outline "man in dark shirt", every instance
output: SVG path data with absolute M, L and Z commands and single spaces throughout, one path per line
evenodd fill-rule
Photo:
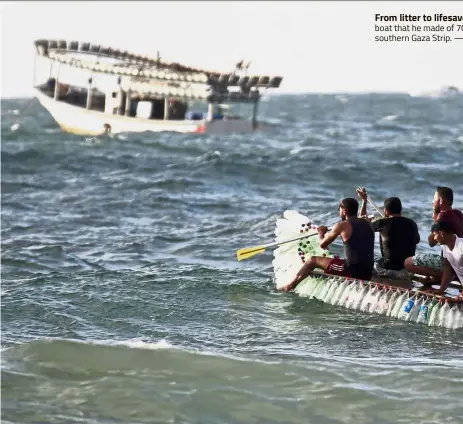
M 321 269 L 328 274 L 337 275 L 367 280 L 371 279 L 373 269 L 374 233 L 369 222 L 357 217 L 358 207 L 359 206 L 357 200 L 352 198 L 344 198 L 339 205 L 339 211 L 342 221 L 335 224 L 331 230 L 324 226 L 318 228 L 321 249 L 325 249 L 340 235 L 344 245 L 345 259 L 313 256 L 308 259 L 291 282 L 279 290 L 288 291 L 293 289 L 311 273 L 316 268 Z
M 432 204 L 433 208 L 433 221 L 436 223 L 444 220 L 450 223 L 452 230 L 457 237 L 463 237 L 463 214 L 460 210 L 452 208 L 453 202 L 453 192 L 451 188 L 447 187 L 437 187 L 434 196 Z M 433 283 L 433 280 L 440 281 L 444 267 L 444 263 L 442 255 L 438 255 L 426 253 L 408 257 L 405 262 L 405 266 L 407 270 L 413 273 L 431 277 L 428 285 Z M 428 238 L 429 246 L 433 247 L 437 244 L 435 240 L 432 231 Z
M 382 257 L 375 257 L 375 264 L 374 269 L 379 276 L 391 278 L 408 278 L 408 272 L 404 268 L 404 263 L 405 259 L 415 254 L 416 246 L 420 240 L 417 224 L 411 219 L 401 216 L 402 206 L 400 199 L 396 197 L 392 197 L 384 200 L 384 215 L 385 217 L 372 222 L 373 231 L 380 233 L 380 247 Z M 362 200 L 361 217 L 366 217 L 367 192 L 364 188 L 357 190 L 357 193 Z

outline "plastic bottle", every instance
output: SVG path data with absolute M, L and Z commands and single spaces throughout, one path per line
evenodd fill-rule
M 360 310 L 361 305 L 364 298 L 364 297 L 368 296 L 369 291 L 370 289 L 369 285 L 362 282 L 362 284 L 361 282 L 362 287 L 357 296 L 353 305 L 353 307 L 352 309 L 356 310 Z
M 436 326 L 437 324 L 437 319 L 439 315 L 439 310 L 441 309 L 443 301 L 435 299 L 436 302 L 434 306 L 433 307 L 428 320 L 428 325 L 431 326 Z
M 327 299 L 327 302 L 331 304 L 335 304 L 336 298 L 339 294 L 340 290 L 343 290 L 344 281 L 340 282 L 338 282 L 336 286 L 329 299 Z
M 354 304 L 362 289 L 362 287 L 361 283 L 357 280 L 355 280 L 352 285 L 352 288 L 349 294 L 349 298 L 346 302 L 345 307 L 349 309 L 352 309 Z
M 342 294 L 338 302 L 338 305 L 341 306 L 346 307 L 346 305 L 349 300 L 351 294 L 354 289 L 355 291 L 355 282 L 353 281 L 349 281 L 347 286 L 343 293 Z
M 463 312 L 461 306 L 457 305 L 454 305 L 457 307 L 457 311 L 455 320 L 452 326 L 452 329 L 457 329 L 463 327 Z
M 454 324 L 457 319 L 458 309 L 456 304 L 454 304 L 449 311 L 445 320 L 444 326 L 447 328 L 452 329 L 454 326 Z
M 400 291 L 391 289 L 393 292 L 390 298 L 388 303 L 388 307 L 386 313 L 387 316 L 391 316 L 393 310 L 400 295 Z
M 376 293 L 372 295 L 372 297 L 370 305 L 368 309 L 368 312 L 372 313 L 376 311 L 377 307 L 381 297 L 382 297 L 385 292 L 385 290 L 383 291 L 382 287 L 377 285 L 376 288 Z
M 407 322 L 408 321 L 416 322 L 420 311 L 421 305 L 422 305 L 424 301 L 424 297 L 417 295 L 415 303 L 412 309 L 409 313 L 407 318 Z
M 372 288 L 369 284 L 368 286 L 368 290 L 364 297 L 363 298 L 359 309 L 362 311 L 367 311 L 371 303 L 373 295 L 375 294 L 377 290 L 376 287 L 374 287 Z
M 415 304 L 416 300 L 416 296 L 415 294 L 411 296 L 407 298 L 407 300 L 402 306 L 400 311 L 396 317 L 403 320 L 407 320 L 408 317 Z
M 420 307 L 416 321 L 417 323 L 421 323 L 426 324 L 428 320 L 428 313 L 430 309 L 432 302 L 433 301 L 427 298 L 423 300 L 423 302 Z
M 405 291 L 404 293 L 399 296 L 394 307 L 393 311 L 391 312 L 391 316 L 397 318 L 405 304 L 408 300 L 409 295 L 408 291 Z
M 333 297 L 330 302 L 331 304 L 336 305 L 339 303 L 339 299 L 340 300 L 342 295 L 348 286 L 348 282 L 349 281 L 345 280 L 341 283 L 340 283 L 338 288 L 334 294 Z
M 383 290 L 383 293 L 379 300 L 377 306 L 376 304 L 375 311 L 379 314 L 386 314 L 388 310 L 390 301 L 394 293 L 394 292 L 391 287 L 387 290 Z
M 449 315 L 450 309 L 447 299 L 444 304 L 440 309 L 438 317 L 437 324 L 438 326 L 443 327 L 445 326 L 445 323 L 448 313 Z
M 322 278 L 316 278 L 313 285 L 309 295 L 310 295 L 310 298 L 314 298 L 316 296 L 314 296 L 317 292 L 317 291 L 321 289 L 324 282 Z
M 325 297 L 324 302 L 329 303 L 332 298 L 334 293 L 338 287 L 339 284 L 337 279 L 335 280 L 334 280 L 332 285 L 327 293 L 327 294 Z
M 327 279 L 327 280 L 321 278 L 319 279 L 323 282 L 322 283 L 318 291 L 313 293 L 313 297 L 318 299 L 319 300 L 323 301 L 324 297 L 329 289 L 333 283 L 331 279 Z

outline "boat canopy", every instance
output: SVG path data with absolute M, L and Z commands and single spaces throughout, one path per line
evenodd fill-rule
M 56 40 L 46 40 L 42 39 L 34 41 L 38 55 L 67 65 L 92 71 L 130 77 L 145 78 L 151 80 L 158 80 L 204 84 L 213 87 L 220 87 L 221 90 L 214 90 L 214 96 L 218 96 L 217 91 L 223 91 L 228 87 L 241 87 L 242 91 L 246 94 L 257 88 L 278 88 L 283 78 L 279 76 L 251 75 L 239 75 L 235 73 L 222 73 L 185 66 L 178 63 L 163 61 L 146 56 L 134 54 L 109 47 L 93 44 L 87 42 Z M 114 63 L 106 62 L 99 62 L 87 59 L 88 55 L 113 59 Z M 236 93 L 231 93 L 234 97 L 238 97 Z M 242 96 L 244 100 L 251 96 Z

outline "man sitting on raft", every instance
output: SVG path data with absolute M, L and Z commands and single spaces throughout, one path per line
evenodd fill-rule
M 443 272 L 440 287 L 435 293 L 444 294 L 449 282 L 454 278 L 457 278 L 463 285 L 463 238 L 459 238 L 454 233 L 454 228 L 451 222 L 442 220 L 434 224 L 430 230 L 435 242 L 439 244 L 442 248 L 443 254 Z M 462 294 L 458 297 L 462 299 Z
M 396 197 L 392 197 L 384 200 L 384 218 L 378 219 L 371 223 L 374 231 L 380 233 L 380 241 L 381 257 L 375 257 L 374 271 L 378 276 L 396 279 L 409 279 L 408 271 L 404 267 L 404 263 L 405 259 L 415 255 L 416 246 L 420 241 L 420 237 L 417 225 L 414 221 L 401 215 L 402 209 L 402 205 L 400 199 Z M 362 200 L 362 204 L 360 216 L 366 218 L 367 198 L 367 193 L 365 188 L 357 189 L 357 194 Z
M 293 289 L 311 273 L 315 268 L 320 269 L 329 274 L 367 280 L 371 280 L 374 260 L 374 233 L 369 221 L 357 217 L 359 205 L 356 199 L 352 198 L 344 198 L 339 205 L 339 212 L 342 222 L 336 223 L 330 231 L 324 225 L 317 228 L 319 236 L 321 249 L 325 249 L 340 235 L 344 245 L 344 253 L 345 259 L 314 256 L 310 257 L 306 263 L 301 268 L 292 282 L 280 289 L 283 291 L 289 291 Z
M 451 225 L 453 233 L 458 237 L 463 237 L 463 214 L 460 210 L 452 208 L 453 202 L 453 190 L 448 187 L 437 187 L 434 196 L 432 204 L 433 208 L 433 221 L 437 223 L 443 220 L 447 221 Z M 405 261 L 405 266 L 409 272 L 429 277 L 432 279 L 426 285 L 431 285 L 434 280 L 441 281 L 444 265 L 443 256 L 429 253 L 425 253 L 408 257 Z M 437 244 L 432 231 L 428 238 L 429 246 L 433 247 Z

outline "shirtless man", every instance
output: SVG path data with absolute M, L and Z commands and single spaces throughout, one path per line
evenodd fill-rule
M 463 237 L 463 214 L 460 210 L 452 208 L 453 200 L 453 190 L 447 187 L 437 187 L 432 203 L 433 209 L 433 221 L 436 223 L 442 220 L 448 221 L 457 237 Z M 430 277 L 435 280 L 441 279 L 444 268 L 443 256 L 439 255 L 426 253 L 408 257 L 405 261 L 405 268 L 410 272 Z M 432 232 L 428 238 L 429 246 L 434 247 L 437 243 Z
M 432 226 L 431 233 L 433 236 L 435 242 L 442 246 L 443 254 L 443 271 L 440 288 L 435 291 L 439 294 L 443 294 L 449 282 L 456 276 L 460 283 L 463 283 L 463 239 L 456 236 L 453 232 L 452 224 L 448 221 L 440 220 Z M 462 296 L 460 293 L 460 299 Z
M 340 235 L 344 245 L 344 251 L 345 259 L 313 256 L 303 265 L 292 282 L 280 289 L 283 291 L 289 291 L 293 289 L 311 273 L 314 269 L 318 268 L 329 274 L 355 278 L 366 280 L 370 280 L 372 275 L 373 265 L 374 241 L 374 233 L 368 221 L 357 217 L 359 204 L 355 198 L 344 198 L 339 205 L 339 213 L 342 221 L 334 225 L 330 232 L 326 226 L 317 227 L 321 248 L 325 249 Z
M 405 279 L 409 278 L 408 272 L 404 267 L 404 262 L 406 258 L 415 255 L 416 246 L 420 240 L 417 224 L 412 220 L 401 215 L 402 211 L 402 205 L 400 199 L 396 197 L 392 197 L 384 200 L 384 218 L 378 219 L 371 223 L 374 231 L 380 233 L 380 239 L 381 257 L 375 257 L 375 262 L 374 269 L 379 276 L 398 279 Z M 358 196 L 362 199 L 361 217 L 366 217 L 367 200 L 368 196 L 365 188 L 357 189 Z

